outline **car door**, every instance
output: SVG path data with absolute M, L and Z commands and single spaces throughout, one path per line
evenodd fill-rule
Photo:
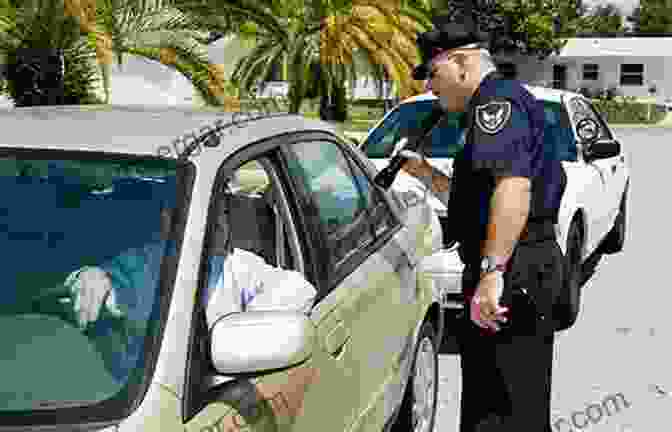
M 379 430 L 383 421 L 387 421 L 391 417 L 393 409 L 399 405 L 403 396 L 403 387 L 406 382 L 410 368 L 413 338 L 412 331 L 416 326 L 420 304 L 417 292 L 417 279 L 418 263 L 427 251 L 423 250 L 426 231 L 430 223 L 430 208 L 425 206 L 424 218 L 405 224 L 396 216 L 382 191 L 374 186 L 372 177 L 367 173 L 365 160 L 361 154 L 348 149 L 353 162 L 352 169 L 360 187 L 366 198 L 367 206 L 370 210 L 370 222 L 373 235 L 373 242 L 369 248 L 372 252 L 371 259 L 357 270 L 365 274 L 375 271 L 383 271 L 387 273 L 377 284 L 376 305 L 377 314 L 374 325 L 385 321 L 385 340 L 384 353 L 387 367 L 383 375 L 383 382 L 369 399 L 364 412 L 352 430 Z M 391 325 L 390 316 L 394 316 L 395 325 Z M 440 241 L 437 237 L 436 244 Z
M 357 408 L 347 419 L 355 428 L 375 425 L 388 415 L 400 400 L 399 365 L 401 355 L 408 343 L 410 308 L 406 306 L 415 297 L 415 285 L 407 281 L 412 278 L 412 263 L 393 233 L 400 228 L 380 204 L 370 181 L 345 148 L 329 135 L 315 134 L 289 144 L 286 152 L 288 171 L 298 190 L 303 213 L 310 215 L 313 244 L 322 260 L 324 288 L 315 316 L 319 327 L 324 321 L 337 323 L 349 340 L 339 354 L 344 366 L 348 367 L 355 385 L 347 392 L 335 397 L 350 399 Z
M 578 123 L 585 118 L 590 118 L 599 122 L 589 104 L 580 95 L 569 99 L 567 106 L 575 138 L 578 144 L 580 165 L 582 170 L 581 177 L 585 179 L 584 191 L 588 190 L 582 202 L 587 220 L 588 227 L 587 238 L 588 248 L 591 249 L 607 232 L 607 222 L 609 214 L 611 197 L 610 196 L 609 183 L 613 175 L 611 171 L 611 165 L 603 160 L 586 161 L 584 156 L 585 146 L 578 137 L 576 129 Z M 604 130 L 599 133 L 604 137 Z
M 315 323 L 318 338 L 309 359 L 298 365 L 286 369 L 234 376 L 220 376 L 213 370 L 209 359 L 208 330 L 204 310 L 200 307 L 196 313 L 188 370 L 189 376 L 184 405 L 185 432 L 240 430 L 287 432 L 325 430 L 344 431 L 355 411 L 355 400 L 340 395 L 345 395 L 358 385 L 348 356 L 344 355 L 350 348 L 349 330 L 344 324 L 347 315 L 340 305 L 323 298 L 316 301 L 308 317 Z M 255 243 L 265 242 L 260 253 L 270 265 L 300 272 L 316 287 L 320 285 L 314 271 L 312 254 L 304 220 L 298 210 L 293 188 L 275 152 L 267 152 L 261 157 L 242 152 L 230 167 L 223 166 L 218 184 L 226 182 L 226 186 L 220 186 L 233 193 L 266 200 L 276 220 L 263 230 L 258 219 L 250 217 L 231 229 L 237 231 L 229 236 L 232 246 L 255 252 Z M 216 197 L 209 212 L 204 261 L 221 249 L 214 231 L 218 207 Z M 200 280 L 199 298 L 207 293 L 208 269 L 204 266 Z M 283 344 L 282 340 L 274 340 L 272 333 L 267 340 L 258 340 L 272 349 L 273 344 Z M 271 141 L 279 145 L 287 139 L 283 137 Z M 263 211 L 264 216 L 268 218 L 269 212 Z

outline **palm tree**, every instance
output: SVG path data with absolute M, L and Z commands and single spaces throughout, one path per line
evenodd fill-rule
M 87 79 L 91 80 L 89 91 L 101 80 L 106 94 L 105 103 L 109 102 L 109 70 L 114 58 L 121 67 L 125 55 L 135 55 L 167 65 L 182 74 L 193 84 L 201 98 L 209 105 L 222 105 L 225 83 L 221 66 L 209 63 L 206 49 L 209 32 L 203 29 L 202 18 L 195 19 L 178 8 L 175 1 L 145 0 L 0 0 L 0 48 L 11 61 L 20 52 L 19 58 L 29 65 L 28 69 L 36 70 L 35 77 L 25 80 L 19 79 L 22 75 L 10 72 L 7 86 L 10 93 L 24 87 L 22 93 L 31 94 L 47 94 L 48 82 L 38 78 L 45 75 L 43 64 L 50 63 L 45 59 L 64 57 L 65 66 L 64 92 L 71 92 L 67 85 Z M 36 101 L 40 103 L 59 103 L 51 95 Z M 208 24 L 215 29 L 223 28 L 216 21 Z M 27 97 L 26 102 L 32 104 L 35 98 Z M 46 75 L 52 77 L 55 73 Z
M 327 97 L 334 96 L 344 102 L 345 83 L 358 75 L 354 57 L 361 54 L 372 65 L 381 65 L 393 79 L 400 83 L 402 96 L 421 91 L 420 84 L 410 79 L 410 70 L 418 59 L 414 40 L 417 31 L 431 24 L 425 11 L 410 4 L 392 3 L 381 0 L 345 0 L 338 2 L 323 0 L 221 0 L 203 5 L 192 11 L 202 16 L 226 16 L 241 38 L 255 40 L 255 48 L 237 64 L 232 75 L 233 80 L 239 84 L 244 93 L 248 93 L 269 78 L 274 65 L 282 64 L 289 87 L 289 112 L 298 113 L 303 99 L 312 93 Z M 372 73 L 382 80 L 381 69 L 372 68 Z
M 348 15 L 331 15 L 326 18 L 320 35 L 321 41 L 320 64 L 325 65 L 332 70 L 337 70 L 343 66 L 353 64 L 353 56 L 363 55 L 369 66 L 368 70 L 373 76 L 380 90 L 384 81 L 391 81 L 397 84 L 399 91 L 399 97 L 404 98 L 422 91 L 422 84 L 411 79 L 411 70 L 418 60 L 418 56 L 415 39 L 418 32 L 431 27 L 430 12 L 429 5 L 423 1 L 385 2 L 380 0 L 354 0 L 352 4 L 352 13 Z M 345 88 L 336 86 L 337 102 L 345 105 Z M 339 108 L 337 103 L 336 111 L 343 111 Z M 337 79 L 343 77 L 336 74 Z
M 79 3 L 80 16 L 84 16 L 82 22 L 97 41 L 100 63 L 107 69 L 114 56 L 121 67 L 125 55 L 134 55 L 163 64 L 179 72 L 193 84 L 200 98 L 210 105 L 222 105 L 225 92 L 225 80 L 221 66 L 208 62 L 207 45 L 211 30 L 229 30 L 216 20 L 208 19 L 192 15 L 185 6 L 190 2 L 174 0 L 68 0 Z M 88 12 L 86 3 L 95 3 L 95 7 L 88 6 Z M 208 28 L 203 27 L 204 20 L 208 22 Z
M 13 1 L 3 0 L 0 4 L 0 52 L 4 54 L 7 67 L 4 89 L 17 106 L 81 103 L 95 103 L 100 102 L 94 94 L 100 77 L 92 70 L 95 64 L 95 53 L 80 29 L 75 19 L 64 15 L 60 0 L 35 0 Z

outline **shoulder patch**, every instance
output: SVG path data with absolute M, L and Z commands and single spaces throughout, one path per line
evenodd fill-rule
M 510 101 L 494 101 L 475 107 L 475 121 L 479 128 L 484 132 L 488 134 L 496 134 L 503 130 L 511 117 L 512 107 Z

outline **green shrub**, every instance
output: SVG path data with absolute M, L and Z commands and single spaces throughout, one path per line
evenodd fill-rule
M 384 109 L 384 100 L 377 98 L 362 98 L 358 99 L 354 99 L 350 101 L 351 105 L 356 106 L 372 108 L 380 109 Z
M 665 117 L 666 113 L 664 107 L 658 106 L 651 107 L 648 103 L 635 102 L 635 97 L 618 97 L 610 100 L 603 98 L 593 100 L 594 105 L 604 117 L 606 121 L 613 124 L 624 123 L 640 123 L 651 124 L 659 122 Z M 651 108 L 651 117 L 649 121 L 649 111 Z

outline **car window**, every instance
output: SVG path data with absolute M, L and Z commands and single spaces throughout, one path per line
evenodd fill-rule
M 228 212 L 232 233 L 226 238 L 230 238 L 232 247 L 242 249 L 262 257 L 270 265 L 293 269 L 293 258 L 289 245 L 287 223 L 280 213 L 277 197 L 279 185 L 274 184 L 269 173 L 259 160 L 255 159 L 244 163 L 234 171 L 224 196 L 228 199 L 229 208 Z
M 352 167 L 353 172 L 359 186 L 365 198 L 368 208 L 371 209 L 371 220 L 376 236 L 384 235 L 389 229 L 395 226 L 395 221 L 392 213 L 385 199 L 381 196 L 381 192 L 373 186 L 369 177 L 364 172 L 358 164 L 353 162 Z
M 93 404 L 109 398 L 125 401 L 130 397 L 127 391 L 137 368 L 142 368 L 146 344 L 153 344 L 161 301 L 162 270 L 174 267 L 181 235 L 171 230 L 184 214 L 176 209 L 181 169 L 176 161 L 158 160 L 113 160 L 91 153 L 78 159 L 50 159 L 50 155 L 37 153 L 0 159 L 0 180 L 3 196 L 0 206 L 0 241 L 2 245 L 3 285 L 0 301 L 0 321 L 3 329 L 12 328 L 11 332 L 3 331 L 3 343 L 13 355 L 0 356 L 0 374 L 3 388 L 0 392 L 0 411 L 19 411 Z M 104 308 L 87 309 L 107 293 L 114 293 Z M 57 369 L 43 367 L 45 358 L 56 363 Z M 81 298 L 95 299 L 91 302 L 80 302 Z
M 363 145 L 364 152 L 370 158 L 389 158 L 397 142 L 403 137 L 408 135 L 408 131 L 426 130 L 432 126 L 427 123 L 433 110 L 438 109 L 435 99 L 402 104 L 395 108 L 378 127 L 370 135 Z M 438 128 L 433 132 L 430 140 L 424 147 L 425 153 L 428 158 L 451 158 L 463 147 L 463 129 L 460 125 L 460 120 L 463 115 L 462 113 L 449 113 L 443 121 L 442 127 Z
M 589 106 L 595 119 L 597 120 L 600 127 L 601 139 L 613 139 L 613 135 L 612 135 L 606 122 L 602 116 L 596 108 L 594 104 L 587 102 L 585 103 Z
M 294 143 L 288 146 L 289 154 L 288 168 L 290 176 L 303 186 L 310 200 L 309 205 L 315 209 L 305 209 L 309 214 L 314 212 L 324 230 L 332 263 L 338 263 L 361 245 L 371 240 L 366 221 L 366 213 L 371 201 L 371 189 L 361 178 L 356 178 L 351 171 L 351 163 L 335 142 L 326 141 L 307 141 Z
M 599 139 L 611 139 L 611 135 L 599 116 L 589 103 L 580 97 L 576 97 L 570 101 L 570 106 L 572 110 L 572 121 L 575 128 L 580 121 L 586 118 L 589 118 L 597 122 L 599 126 Z
M 546 155 L 552 158 L 556 158 L 563 161 L 577 161 L 577 149 L 575 139 L 571 129 L 562 123 L 563 107 L 560 103 L 544 101 L 543 104 L 545 117 L 544 146 Z

